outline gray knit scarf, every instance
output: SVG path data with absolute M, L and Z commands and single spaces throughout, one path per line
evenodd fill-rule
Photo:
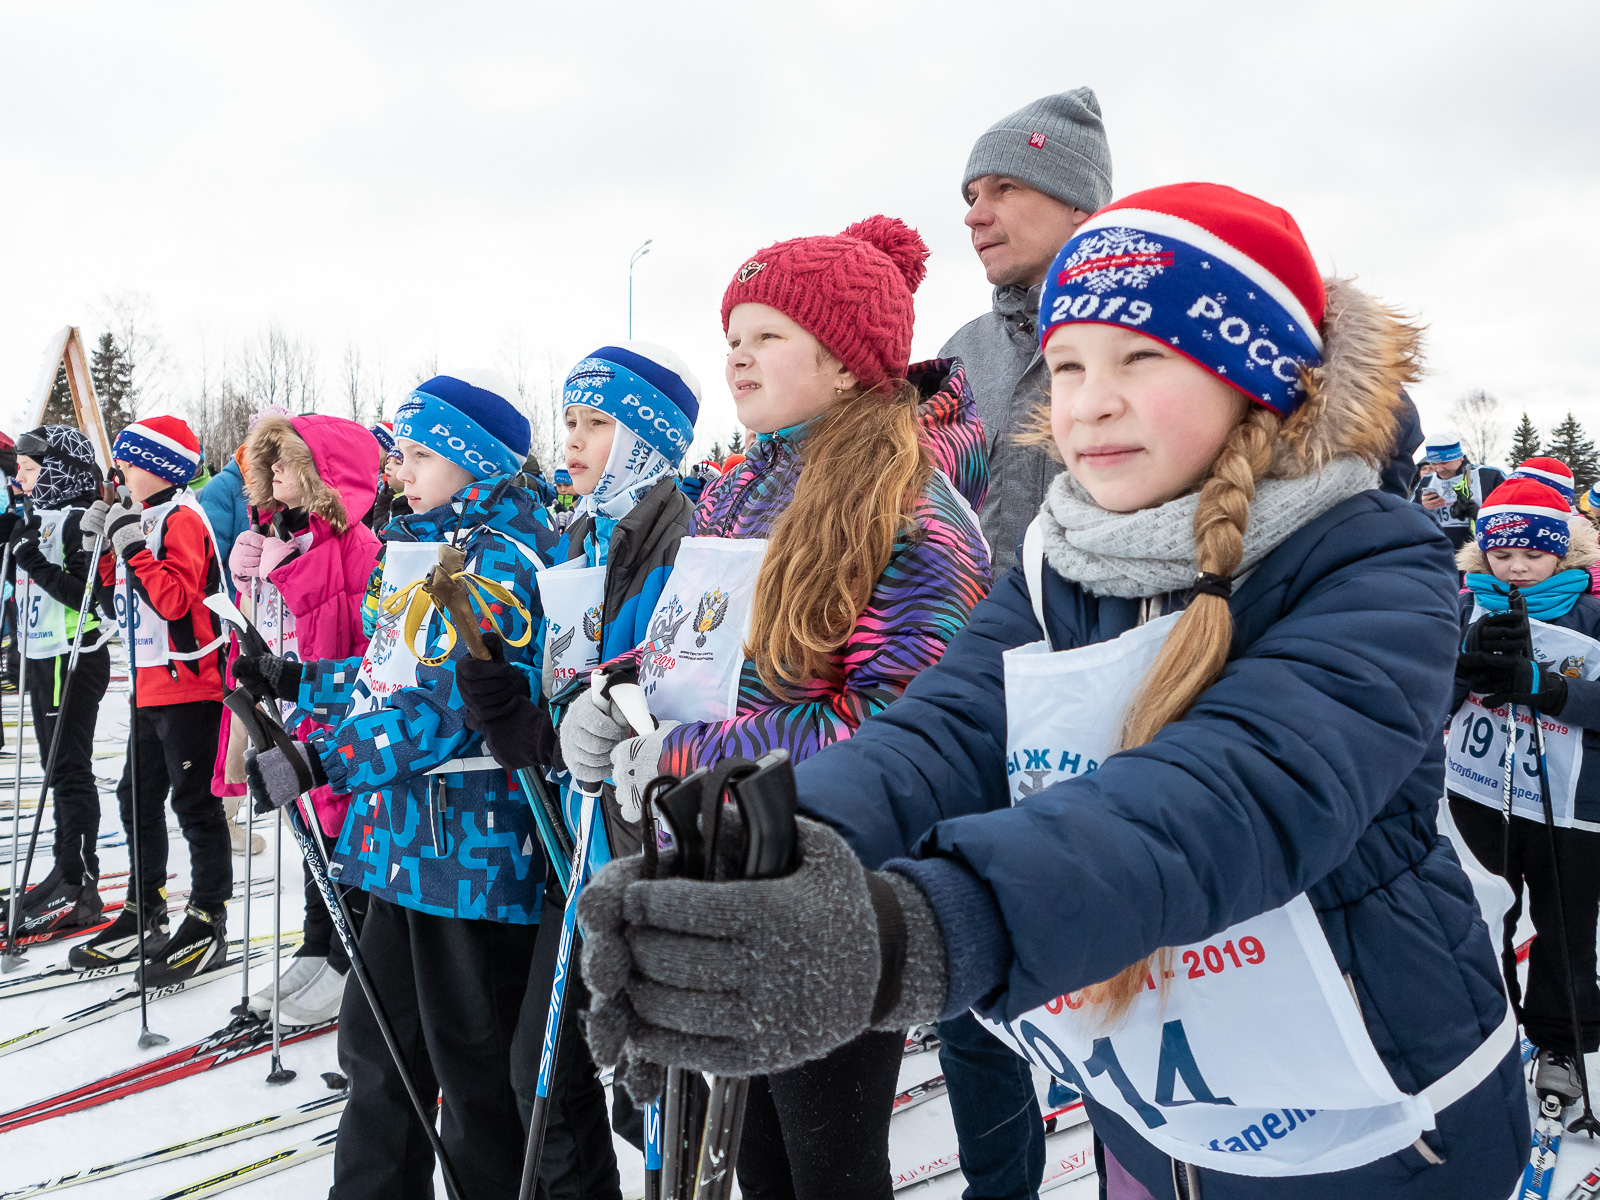
M 1099 507 L 1068 471 L 1054 479 L 1040 508 L 1045 559 L 1058 574 L 1097 595 L 1140 599 L 1192 588 L 1198 571 L 1193 528 L 1199 497 L 1197 491 L 1152 508 L 1125 513 L 1109 512 Z M 1243 539 L 1243 556 L 1235 577 L 1249 571 L 1300 528 L 1349 497 L 1379 487 L 1378 470 L 1361 458 L 1345 455 L 1328 463 L 1320 472 L 1298 478 L 1259 480 Z

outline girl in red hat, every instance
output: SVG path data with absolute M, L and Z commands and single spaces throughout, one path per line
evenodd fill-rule
M 738 266 L 723 298 L 727 380 L 741 424 L 756 434 L 744 460 L 708 484 L 649 625 L 649 638 L 634 655 L 658 730 L 633 738 L 585 694 L 561 723 L 563 757 L 579 781 L 614 779 L 620 809 L 637 819 L 640 790 L 658 773 L 684 776 L 729 757 L 755 758 L 780 747 L 798 761 L 852 737 L 939 657 L 990 585 L 988 553 L 973 515 L 987 484 L 980 426 L 958 362 L 910 363 L 914 290 L 923 278 L 926 249 L 916 232 L 882 215 L 853 225 L 838 236 L 799 238 L 769 246 Z M 738 1169 L 743 1194 L 848 1197 L 889 1195 L 888 1128 L 904 1034 L 862 1030 L 820 1060 L 756 1080 L 750 1092 Z

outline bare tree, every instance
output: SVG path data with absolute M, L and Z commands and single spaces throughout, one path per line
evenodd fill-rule
M 315 411 L 320 394 L 317 354 L 314 347 L 288 336 L 277 322 L 273 322 L 266 327 L 244 353 L 242 375 L 243 389 L 257 408 L 277 406 L 289 411 L 303 413 Z
M 1505 426 L 1498 399 L 1482 389 L 1474 389 L 1455 401 L 1448 415 L 1461 436 L 1463 448 L 1471 461 L 1477 463 L 1497 462 L 1503 457 L 1506 443 Z
M 420 384 L 439 375 L 437 349 L 428 352 L 426 356 L 419 360 L 413 368 L 413 384 Z
M 220 470 L 247 435 L 252 406 L 248 397 L 240 385 L 225 342 L 219 351 L 202 335 L 198 367 L 199 391 L 190 404 L 191 423 L 205 450 L 206 462 L 213 472 Z
M 126 399 L 130 417 L 134 419 L 170 404 L 174 365 L 153 313 L 149 295 L 135 291 L 124 290 L 103 295 L 96 314 L 113 335 L 131 365 L 132 388 Z
M 347 401 L 349 405 L 349 416 L 352 421 L 361 422 L 363 418 L 362 358 L 361 353 L 353 340 L 348 340 L 345 348 L 343 363 L 343 378 Z

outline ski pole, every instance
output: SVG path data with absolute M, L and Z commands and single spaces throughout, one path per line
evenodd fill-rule
M 1504 728 L 1507 744 L 1505 756 L 1504 786 L 1502 797 L 1502 867 L 1501 876 L 1509 885 L 1510 879 L 1509 846 L 1513 805 L 1514 767 L 1515 752 L 1518 736 L 1514 708 L 1508 705 L 1508 712 Z M 1511 585 L 1507 606 L 1515 607 L 1522 601 L 1516 585 Z
M 137 623 L 136 592 L 133 585 L 133 569 L 124 564 L 124 595 L 127 614 L 127 644 L 129 667 L 130 701 L 129 753 L 131 830 L 130 835 L 132 870 L 129 893 L 134 899 L 137 928 L 137 952 L 139 964 L 136 974 L 140 997 L 141 1030 L 137 1045 L 143 1049 L 167 1043 L 170 1039 L 149 1029 L 144 968 L 146 960 L 146 922 L 144 865 L 142 856 L 141 815 L 143 796 L 138 747 Z M 98 571 L 97 561 L 90 570 Z M 164 795 L 159 802 L 164 804 Z
M 242 933 L 245 943 L 249 945 L 252 904 L 250 900 L 253 878 L 253 827 L 254 805 L 249 796 L 247 788 L 243 804 L 246 816 L 245 855 L 246 883 Z M 241 1002 L 230 1011 L 236 1016 L 246 1021 L 251 1017 L 248 958 L 241 972 Z M 251 580 L 251 611 L 253 616 L 259 612 L 260 585 L 258 577 Z M 251 505 L 250 512 L 252 529 L 257 521 L 256 509 Z
M 1542 726 L 1538 709 L 1532 707 L 1534 752 L 1537 763 L 1548 852 L 1550 856 L 1557 911 L 1558 948 L 1563 962 L 1576 1063 L 1582 1093 L 1583 1113 L 1568 1127 L 1570 1131 L 1600 1136 L 1600 1122 L 1595 1119 L 1591 1104 L 1589 1084 L 1583 1046 L 1575 977 L 1567 935 L 1564 893 L 1558 857 L 1552 804 L 1544 754 Z
M 25 964 L 26 959 L 17 951 L 16 930 L 21 897 L 18 888 L 17 862 L 19 857 L 19 839 L 21 823 L 21 772 L 23 752 L 23 705 L 25 701 L 25 655 L 21 653 L 21 626 L 24 610 L 19 607 L 16 627 L 13 632 L 14 643 L 18 644 L 22 661 L 19 665 L 18 696 L 18 712 L 15 730 L 17 765 L 13 802 L 13 809 L 18 815 L 12 826 L 10 889 L 8 896 L 7 943 L 3 954 L 0 954 L 0 972 L 8 973 Z M 0 557 L 0 583 L 11 579 L 11 556 L 9 541 Z
M 571 964 L 570 959 L 578 905 L 589 867 L 589 848 L 601 793 L 601 785 L 579 785 L 580 797 L 579 835 L 572 861 L 565 908 L 549 1002 L 536 1090 L 530 1118 L 519 1200 L 532 1200 L 541 1166 L 553 1078 L 566 1013 L 565 994 Z M 590 685 L 598 698 L 610 700 L 613 715 L 635 734 L 650 732 L 656 724 L 637 685 L 623 684 L 611 690 L 602 674 L 596 671 Z
M 270 1069 L 266 1081 L 270 1084 L 283 1084 L 295 1079 L 297 1072 L 284 1067 L 281 1057 L 281 958 L 282 854 L 283 813 L 279 812 L 275 824 L 274 838 L 273 955 L 273 998 L 271 1014 L 272 1047 Z M 273 594 L 277 599 L 276 618 L 277 640 L 281 649 L 281 632 L 282 602 L 281 595 L 274 587 Z M 281 716 L 276 710 L 277 701 L 273 699 L 274 716 L 281 725 Z
M 78 610 L 79 615 L 58 703 L 56 720 L 52 732 L 41 784 L 40 796 L 22 874 L 22 889 L 26 889 L 41 829 L 42 813 L 53 779 L 53 774 L 62 742 L 65 721 L 86 628 L 93 603 L 93 596 L 100 555 L 105 543 L 105 531 L 103 525 L 96 537 L 81 601 Z M 11 942 L 8 958 L 15 953 L 15 933 L 7 932 Z M 15 929 L 15 913 L 7 931 Z M 20 720 L 19 716 L 19 772 L 20 768 Z
M 438 1162 L 450 1200 L 464 1200 L 465 1195 L 434 1123 L 437 1105 L 425 1105 L 373 983 L 342 897 L 331 880 L 323 847 L 305 819 L 302 802 L 315 783 L 310 778 L 299 780 L 305 785 L 291 807 L 288 821 L 350 961 L 350 967 L 371 1009 L 376 1024 L 409 1099 Z M 239 717 L 258 752 L 278 745 L 292 765 L 301 762 L 293 740 L 277 719 L 267 717 L 265 709 L 242 688 L 232 693 L 224 703 Z M 213 597 L 206 602 L 216 610 Z

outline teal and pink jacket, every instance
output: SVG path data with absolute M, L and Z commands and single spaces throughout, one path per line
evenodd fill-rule
M 775 748 L 787 749 L 796 761 L 854 734 L 862 722 L 894 701 L 918 674 L 935 663 L 991 585 L 990 556 L 974 515 L 988 488 L 983 430 L 959 360 L 945 359 L 913 365 L 907 376 L 924 396 L 919 412 L 924 442 L 936 467 L 917 502 L 914 527 L 901 535 L 850 637 L 834 654 L 838 681 L 809 681 L 794 688 L 793 698 L 780 698 L 765 686 L 751 660 L 743 665 L 737 715 L 722 722 L 690 722 L 671 730 L 665 741 L 660 770 L 680 776 L 729 756 L 757 757 Z M 804 427 L 761 436 L 748 449 L 746 460 L 708 486 L 694 514 L 693 535 L 737 538 L 766 537 L 792 498 L 803 467 L 798 452 Z

